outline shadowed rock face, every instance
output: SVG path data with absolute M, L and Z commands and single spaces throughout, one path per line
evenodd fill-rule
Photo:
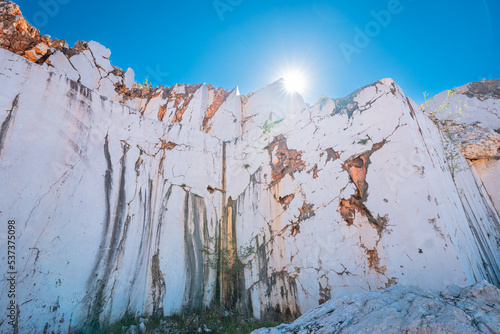
M 289 325 L 281 325 L 277 327 L 255 330 L 252 334 L 325 333 L 435 333 L 496 333 L 500 331 L 500 290 L 486 282 L 482 282 L 469 287 L 463 288 L 453 285 L 448 287 L 441 292 L 408 286 L 396 286 L 381 291 L 349 295 L 336 295 L 329 301 L 308 312 Z
M 208 225 L 205 204 L 203 199 L 187 192 L 184 203 L 184 228 L 185 260 L 187 266 L 186 271 L 188 274 L 188 278 L 186 282 L 184 294 L 184 310 L 189 312 L 201 309 L 204 305 L 204 296 L 206 288 L 205 286 L 209 268 L 204 267 L 206 260 L 202 251 L 206 240 L 203 240 L 208 231 Z
M 15 112 L 18 104 L 19 95 L 17 95 L 12 102 L 11 109 L 7 111 L 7 115 L 5 117 L 1 125 L 0 130 L 0 157 L 4 144 L 5 138 L 6 138 L 10 123 L 15 116 Z
M 500 192 L 499 188 L 500 156 L 500 80 L 494 79 L 470 83 L 447 92 L 443 92 L 430 99 L 424 107 L 427 112 L 432 114 L 438 126 L 445 135 L 444 140 L 449 152 L 448 156 L 454 156 L 453 147 L 456 147 L 473 166 L 487 190 L 489 197 L 496 208 L 497 213 L 500 213 Z
M 474 82 L 467 85 L 467 89 L 464 93 L 470 98 L 475 97 L 483 101 L 489 98 L 500 99 L 500 79 L 492 79 L 490 80 L 486 80 L 478 82 Z
M 442 289 L 446 282 L 464 286 L 484 279 L 499 285 L 500 250 L 499 219 L 494 207 L 492 188 L 483 187 L 480 178 L 496 183 L 489 161 L 477 174 L 459 151 L 451 165 L 438 127 L 388 78 L 360 89 L 343 99 L 330 100 L 308 107 L 299 95 L 283 95 L 283 82 L 278 81 L 243 99 L 236 88 L 230 92 L 207 85 L 177 85 L 165 88 L 134 84 L 132 70 L 122 71 L 109 63 L 110 51 L 97 42 L 78 42 L 73 48 L 52 46 L 35 60 L 25 54 L 31 42 L 0 49 L 0 183 L 0 216 L 15 220 L 17 237 L 19 332 L 66 332 L 81 329 L 97 332 L 102 325 L 130 315 L 167 315 L 219 304 L 258 318 L 291 320 L 342 292 L 372 291 L 399 284 Z M 1 2 L 3 40 L 14 41 L 18 27 L 37 42 L 37 32 L 22 22 L 14 4 Z M 487 99 L 483 112 L 491 109 L 494 99 Z M 9 332 L 11 328 L 3 321 L 0 332 Z M 8 299 L 2 298 L 0 308 L 6 310 Z M 2 291 L 7 289 L 5 281 L 0 284 Z

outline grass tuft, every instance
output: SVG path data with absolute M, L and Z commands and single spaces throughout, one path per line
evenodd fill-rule
M 265 327 L 273 327 L 278 326 L 281 322 L 272 321 L 258 320 L 250 317 L 246 317 L 220 308 L 212 308 L 201 310 L 159 318 L 153 318 L 141 317 L 148 319 L 146 324 L 146 334 L 158 334 L 162 333 L 177 334 L 201 333 L 224 334 L 247 334 L 257 329 Z M 120 334 L 125 333 L 124 327 L 135 326 L 139 325 L 139 317 L 135 318 L 128 317 L 101 329 L 100 333 Z

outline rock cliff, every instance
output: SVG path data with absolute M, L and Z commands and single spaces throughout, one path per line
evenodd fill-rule
M 151 87 L 135 84 L 133 70 L 124 71 L 110 64 L 110 51 L 96 42 L 78 42 L 72 49 L 63 41 L 53 41 L 25 22 L 16 4 L 0 0 L 1 31 L 0 40 L 0 189 L 0 220 L 16 222 L 17 287 L 15 320 L 20 332 L 96 330 L 102 325 L 129 315 L 167 315 L 217 304 L 261 318 L 290 320 L 332 298 L 333 294 L 380 290 L 394 285 L 416 285 L 439 290 L 450 284 L 463 286 L 484 280 L 500 286 L 500 220 L 494 205 L 498 205 L 497 168 L 494 151 L 495 133 L 475 125 L 453 125 L 472 128 L 472 138 L 456 127 L 444 131 L 417 105 L 390 79 L 383 79 L 338 99 L 328 99 L 310 107 L 299 94 L 286 93 L 282 79 L 247 97 L 206 84 Z M 496 97 L 481 93 L 485 103 L 496 103 Z M 10 284 L 2 279 L 0 289 L 5 296 Z M 10 300 L 1 298 L 0 307 L 5 313 Z M 0 332 L 11 328 L 7 321 L 0 322 Z M 2 234 L 0 246 L 7 249 L 7 238 Z M 446 140 L 446 133 L 452 134 L 453 143 Z M 2 267 L 8 258 L 2 254 Z
M 500 213 L 500 186 L 499 182 L 500 164 L 500 80 L 495 79 L 471 83 L 439 94 L 422 105 L 423 109 L 428 112 L 445 135 L 445 145 L 453 143 L 461 152 L 480 177 L 498 213 Z

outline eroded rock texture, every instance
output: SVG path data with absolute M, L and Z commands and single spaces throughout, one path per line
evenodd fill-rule
M 500 111 L 500 80 L 494 79 L 471 83 L 437 95 L 424 104 L 423 108 L 435 118 L 437 124 L 444 133 L 444 142 L 447 149 L 447 155 L 453 159 L 456 155 L 451 146 L 457 147 L 470 164 L 473 165 L 497 210 L 500 214 Z
M 289 325 L 281 325 L 277 327 L 257 330 L 251 334 L 276 334 L 301 333 L 306 334 L 349 333 L 500 333 L 500 290 L 490 284 L 483 282 L 466 288 L 461 288 L 455 285 L 450 285 L 441 292 L 408 286 L 397 286 L 381 291 L 355 294 L 351 296 L 341 294 L 333 296 L 332 300 L 311 310 Z
M 259 318 L 293 319 L 339 292 L 373 291 L 402 283 L 440 289 L 451 283 L 463 286 L 484 280 L 499 285 L 500 249 L 499 218 L 490 199 L 491 192 L 460 152 L 453 157 L 456 168 L 452 169 L 440 129 L 388 78 L 362 88 L 346 97 L 308 107 L 299 94 L 285 95 L 283 81 L 276 82 L 247 97 L 240 96 L 237 88 L 227 92 L 205 84 L 152 87 L 135 85 L 132 70 L 123 71 L 109 64 L 110 51 L 96 42 L 79 42 L 72 48 L 46 43 L 50 49 L 35 61 L 25 54 L 42 38 L 21 18 L 16 6 L 2 0 L 2 47 L 0 51 L 0 186 L 0 220 L 16 220 L 18 272 L 17 299 L 19 332 L 63 332 L 83 328 L 97 333 L 100 326 L 131 314 L 169 315 L 218 303 Z M 30 36 L 23 45 L 11 46 L 22 34 Z M 8 298 L 0 299 L 0 308 L 6 313 Z M 9 284 L 2 280 L 0 290 L 5 295 Z M 2 322 L 0 331 L 11 330 L 7 322 Z M 7 239 L 1 236 L 0 247 L 6 249 Z

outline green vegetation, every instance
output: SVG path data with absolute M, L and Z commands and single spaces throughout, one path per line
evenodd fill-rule
M 319 104 L 322 105 L 328 101 L 329 99 L 329 97 L 325 95 L 324 95 L 320 97 L 315 104 Z
M 429 95 L 427 91 L 424 91 L 423 93 L 425 104 L 426 107 L 428 104 L 428 97 Z M 424 108 L 424 104 L 422 104 L 421 107 Z
M 213 308 L 159 318 L 149 318 L 146 327 L 146 334 L 159 333 L 176 333 L 180 334 L 197 333 L 200 327 L 204 333 L 208 332 L 206 329 L 215 334 L 245 334 L 250 333 L 254 330 L 265 327 L 271 327 L 278 326 L 280 322 L 274 322 L 258 320 L 248 317 L 244 317 L 220 308 Z M 121 334 L 124 333 L 123 328 L 133 325 L 137 325 L 140 319 L 127 318 L 116 322 L 105 328 L 101 329 L 99 333 Z
M 272 115 L 270 115 L 268 120 L 266 120 L 262 126 L 264 135 L 265 134 L 268 133 L 270 133 L 274 127 L 278 124 L 283 121 L 283 119 L 275 121 L 272 120 Z
M 264 321 L 260 321 L 252 318 L 243 317 L 220 308 L 212 308 L 205 311 L 200 311 L 168 318 L 167 319 L 175 323 L 177 328 L 187 330 L 186 333 L 193 333 L 199 328 L 207 328 L 213 331 L 211 333 L 231 334 L 236 333 L 251 333 L 253 330 L 264 327 L 273 327 L 279 325 L 280 323 Z
M 134 326 L 133 330 L 139 331 L 139 325 L 142 319 L 146 327 L 145 333 L 149 334 L 170 333 L 184 334 L 198 333 L 231 334 L 247 334 L 259 328 L 278 326 L 281 322 L 257 320 L 249 316 L 244 316 L 235 312 L 230 307 L 216 306 L 220 304 L 216 299 L 210 307 L 192 311 L 184 312 L 170 316 L 157 318 L 144 316 L 140 317 L 127 317 L 99 330 L 99 333 L 124 333 L 130 326 Z M 217 272 L 217 279 L 234 281 L 238 276 L 242 276 L 246 265 L 243 261 L 256 253 L 256 248 L 252 241 L 238 248 L 232 235 L 224 230 L 220 230 L 220 234 L 207 240 L 206 245 L 202 250 L 206 259 L 206 266 Z M 217 287 L 215 283 L 213 289 L 224 289 L 224 287 Z M 184 183 L 181 187 L 185 187 Z
M 243 271 L 245 267 L 241 260 L 246 259 L 255 253 L 255 247 L 250 244 L 241 246 L 237 252 L 236 240 L 224 231 L 222 231 L 222 236 L 209 238 L 209 246 L 204 246 L 202 252 L 207 255 L 207 266 L 214 270 L 218 270 L 221 275 L 228 276 L 233 276 Z M 224 248 L 224 243 L 228 244 Z
M 463 100 L 459 100 L 453 111 L 448 111 L 448 115 L 442 112 L 445 111 L 450 107 L 450 98 L 456 95 L 456 92 L 452 90 L 448 90 L 446 99 L 436 109 L 429 114 L 435 116 L 439 113 L 440 123 L 445 124 L 446 122 L 451 121 L 455 122 L 464 115 L 464 113 L 468 108 L 467 104 L 463 104 Z M 425 110 L 428 105 L 428 99 L 427 101 L 428 93 L 426 92 L 423 93 L 425 102 L 420 106 Z M 438 118 L 434 118 L 434 122 L 439 123 L 437 119 Z
M 138 84 L 137 83 L 136 88 L 140 89 L 147 88 L 152 88 L 152 84 L 150 82 L 149 83 L 147 78 L 146 78 L 143 84 Z
M 359 141 L 358 144 L 365 145 L 368 143 L 369 139 L 363 139 Z
M 441 131 L 442 137 L 442 141 L 445 152 L 445 157 L 451 174 L 454 180 L 456 175 L 456 174 L 464 169 L 460 163 L 461 153 L 459 149 L 455 144 L 451 133 L 446 133 L 446 127 L 442 127 L 448 122 L 454 123 L 463 116 L 468 107 L 462 100 L 458 100 L 456 105 L 452 111 L 448 111 L 450 107 L 450 98 L 456 95 L 456 92 L 452 90 L 448 90 L 446 98 L 434 111 L 430 113 L 431 118 Z M 424 92 L 425 103 L 420 105 L 424 110 L 428 106 L 428 102 L 427 98 L 428 96 L 427 92 Z M 439 113 L 439 120 L 436 116 L 436 113 Z M 445 114 L 447 110 L 448 114 Z
M 445 157 L 451 174 L 453 179 L 455 179 L 455 175 L 459 172 L 464 170 L 464 168 L 460 166 L 460 159 L 461 155 L 460 151 L 454 143 L 453 139 L 451 134 L 447 133 L 448 134 L 442 133 L 442 139 L 443 145 L 445 152 Z

